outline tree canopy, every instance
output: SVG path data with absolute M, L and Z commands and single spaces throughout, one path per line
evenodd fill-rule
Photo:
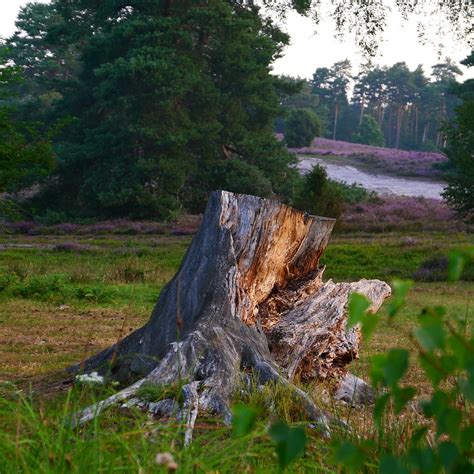
M 257 194 L 287 196 L 293 171 L 288 166 L 293 159 L 273 136 L 273 120 L 279 114 L 278 80 L 269 74 L 270 66 L 289 39 L 254 7 L 242 6 L 219 0 L 208 2 L 165 2 L 156 0 L 124 6 L 123 2 L 109 1 L 97 3 L 89 0 L 56 0 L 44 8 L 26 8 L 21 17 L 33 17 L 33 23 L 44 23 L 46 32 L 36 36 L 29 22 L 9 40 L 15 46 L 20 65 L 34 81 L 30 88 L 37 87 L 51 99 L 49 119 L 70 117 L 70 123 L 56 140 L 55 146 L 60 159 L 57 172 L 43 192 L 42 203 L 69 211 L 109 216 L 120 215 L 169 217 L 183 208 L 193 211 L 201 210 L 210 190 L 220 187 Z M 238 169 L 239 180 L 229 182 Z M 43 48 L 51 53 L 42 54 Z
M 384 144 L 392 148 L 431 150 L 442 149 L 446 143 L 446 137 L 442 130 L 444 123 L 453 119 L 459 99 L 452 91 L 461 72 L 449 57 L 434 66 L 428 76 L 420 65 L 411 71 L 405 62 L 397 63 L 389 67 L 374 66 L 362 68 L 357 75 L 353 74 L 349 61 L 339 61 L 331 67 L 317 68 L 312 79 L 303 83 L 302 92 L 282 101 L 284 107 L 290 110 L 297 108 L 312 110 L 321 119 L 321 134 L 327 138 L 371 144 Z M 373 119 L 382 133 L 382 139 L 373 137 L 374 128 Z M 370 139 L 366 132 L 361 134 L 361 127 L 366 128 L 369 122 L 372 130 Z M 349 83 L 353 81 L 352 95 L 349 95 Z M 364 123 L 365 117 L 370 117 Z
M 446 129 L 448 139 L 447 154 L 449 158 L 451 167 L 447 174 L 448 187 L 445 191 L 444 196 L 450 205 L 464 217 L 468 220 L 474 221 L 474 80 L 470 79 L 461 84 L 453 85 L 453 92 L 463 101 L 456 109 L 456 118 Z M 464 62 L 467 66 L 474 67 L 474 51 Z
M 54 139 L 54 151 L 57 158 L 53 173 L 38 168 L 35 179 L 42 182 L 40 195 L 36 197 L 35 206 L 41 209 L 51 208 L 79 216 L 122 216 L 168 218 L 183 210 L 201 212 L 210 190 L 221 188 L 290 200 L 297 178 L 292 157 L 274 136 L 274 122 L 282 117 L 281 106 L 307 109 L 318 115 L 323 133 L 337 139 L 360 139 L 362 129 L 375 119 L 388 147 L 443 147 L 446 138 L 439 130 L 441 123 L 452 116 L 456 102 L 448 92 L 457 70 L 449 61 L 436 66 L 430 82 L 420 69 L 411 72 L 403 62 L 388 68 L 371 68 L 357 76 L 352 100 L 347 95 L 351 72 L 349 61 L 342 61 L 329 68 L 319 68 L 310 83 L 271 76 L 271 66 L 290 39 L 276 24 L 273 17 L 293 11 L 321 19 L 320 2 L 301 0 L 226 1 L 150 0 L 53 0 L 48 4 L 28 4 L 22 8 L 16 22 L 17 30 L 7 41 L 9 59 L 20 69 L 24 81 L 7 85 L 10 96 L 16 95 L 14 115 L 8 115 L 18 124 L 42 124 L 21 132 L 29 147 L 38 142 L 32 130 L 43 134 L 59 123 L 65 125 Z M 362 48 L 370 55 L 387 14 L 388 2 L 344 2 L 333 0 L 325 3 L 341 34 L 351 28 Z M 465 21 L 473 8 L 463 2 L 440 2 L 430 2 L 458 32 L 465 31 Z M 404 15 L 414 15 L 421 8 L 428 8 L 429 1 L 395 2 Z M 20 182 L 32 185 L 34 172 Z M 290 98 L 299 88 L 302 92 Z
M 19 67 L 10 65 L 7 60 L 7 50 L 4 45 L 0 45 L 0 174 L 0 192 L 15 192 L 36 182 L 50 172 L 55 162 L 52 147 L 48 135 L 44 136 L 41 131 L 36 124 L 20 122 L 14 118 L 15 109 L 11 101 L 12 97 L 11 87 L 22 82 Z
M 320 132 L 320 125 L 318 117 L 310 110 L 306 109 L 296 109 L 291 111 L 285 125 L 285 139 L 288 146 L 295 148 L 310 146 L 312 141 Z

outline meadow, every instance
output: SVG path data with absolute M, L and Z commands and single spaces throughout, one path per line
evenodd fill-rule
M 0 472 L 154 472 L 168 469 L 155 463 L 156 453 L 171 452 L 181 472 L 277 472 L 278 466 L 272 442 L 266 430 L 268 420 L 278 416 L 289 422 L 305 424 L 300 412 L 283 388 L 273 387 L 277 400 L 273 411 L 266 406 L 262 394 L 257 392 L 244 401 L 259 408 L 260 415 L 256 430 L 250 435 L 237 437 L 217 419 L 199 419 L 192 446 L 182 449 L 182 426 L 176 420 L 154 423 L 150 416 L 137 410 L 113 409 L 79 430 L 67 423 L 72 412 L 113 390 L 110 386 L 94 389 L 71 385 L 63 369 L 108 346 L 147 321 L 159 293 L 176 271 L 191 240 L 190 235 L 153 234 L 138 230 L 112 233 L 111 229 L 88 231 L 79 226 L 72 231 L 5 233 L 0 236 L 0 376 L 2 395 L 0 403 Z M 388 323 L 385 306 L 381 309 L 383 320 L 369 344 L 364 344 L 360 359 L 352 363 L 352 372 L 368 380 L 371 356 L 393 347 L 413 348 L 410 336 L 420 310 L 427 305 L 444 305 L 452 318 L 460 318 L 472 323 L 472 302 L 474 295 L 474 272 L 469 267 L 460 282 L 446 283 L 442 258 L 452 249 L 472 246 L 472 235 L 461 232 L 418 232 L 409 233 L 340 233 L 333 236 L 322 260 L 326 268 L 325 277 L 341 282 L 373 277 L 385 280 L 417 278 L 400 316 Z M 352 408 L 331 402 L 328 383 L 307 387 L 316 401 L 355 427 L 355 433 L 372 433 L 371 408 Z M 338 472 L 330 457 L 327 442 L 307 428 L 309 440 L 305 455 L 289 468 L 293 472 Z M 422 416 L 415 410 L 407 410 L 396 421 L 379 445 L 403 443 L 403 438 Z M 429 387 L 415 363 L 405 380 L 427 394 Z

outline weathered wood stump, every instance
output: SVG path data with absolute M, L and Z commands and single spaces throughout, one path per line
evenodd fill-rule
M 82 413 L 82 421 L 89 419 L 101 409 L 119 400 L 130 398 L 145 381 L 157 384 L 171 384 L 187 380 L 183 389 L 185 413 L 191 428 L 198 410 L 221 414 L 229 420 L 229 399 L 243 378 L 252 372 L 261 384 L 279 380 L 294 388 L 295 396 L 301 398 L 310 419 L 320 422 L 327 430 L 328 416 L 315 405 L 306 394 L 291 383 L 296 379 L 307 380 L 343 375 L 347 364 L 358 356 L 360 331 L 357 327 L 346 330 L 347 311 L 346 306 L 349 295 L 354 291 L 367 295 L 375 312 L 390 293 L 389 285 L 379 280 L 362 280 L 356 283 L 323 282 L 319 260 L 326 246 L 335 220 L 308 215 L 275 201 L 218 191 L 211 195 L 200 229 L 191 244 L 176 275 L 162 292 L 149 322 L 117 344 L 72 369 L 88 372 L 98 370 L 121 382 L 139 380 L 121 392 Z M 174 404 L 166 400 L 160 405 L 163 409 Z

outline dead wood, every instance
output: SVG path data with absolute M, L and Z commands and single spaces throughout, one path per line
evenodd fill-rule
M 230 421 L 229 402 L 244 376 L 253 373 L 259 382 L 280 381 L 290 387 L 305 407 L 309 419 L 318 423 L 324 433 L 329 433 L 329 416 L 315 405 L 309 396 L 292 383 L 296 378 L 304 381 L 345 375 L 345 366 L 359 354 L 360 328 L 346 329 L 347 301 L 352 291 L 367 295 L 375 312 L 390 293 L 389 285 L 378 280 L 362 280 L 356 283 L 323 282 L 319 260 L 328 242 L 335 220 L 305 214 L 278 202 L 250 196 L 218 191 L 211 195 L 200 229 L 194 238 L 177 274 L 163 290 L 148 323 L 120 342 L 73 368 L 87 372 L 97 370 L 122 383 L 138 381 L 112 397 L 84 411 L 77 420 L 83 423 L 111 404 L 132 398 L 144 381 L 162 385 L 178 384 L 183 387 L 184 401 L 177 414 L 186 424 L 186 442 L 190 441 L 198 410 L 220 414 L 225 420 Z

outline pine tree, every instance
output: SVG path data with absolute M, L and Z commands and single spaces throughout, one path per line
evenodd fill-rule
M 262 195 L 288 194 L 295 171 L 288 167 L 293 159 L 273 136 L 272 124 L 280 109 L 277 92 L 277 80 L 268 74 L 270 65 L 289 39 L 268 21 L 262 19 L 257 8 L 227 3 L 222 0 L 192 3 L 182 0 L 171 3 L 158 0 L 135 2 L 133 7 L 121 7 L 120 2 L 108 1 L 98 3 L 91 0 L 57 0 L 54 5 L 64 24 L 49 36 L 61 44 L 81 45 L 79 54 L 80 72 L 75 80 L 64 80 L 61 85 L 63 99 L 56 108 L 56 113 L 75 118 L 56 145 L 62 163 L 53 186 L 44 194 L 44 199 L 57 205 L 98 215 L 168 218 L 183 208 L 194 211 L 202 210 L 209 191 L 220 187 Z M 241 175 L 238 182 L 229 183 L 228 175 L 235 175 L 237 169 Z
M 474 98 L 474 80 L 470 79 L 459 85 L 453 86 L 453 91 L 462 100 L 462 104 L 456 108 L 456 117 L 453 124 L 446 128 L 446 132 L 448 140 L 447 153 L 450 163 L 451 169 L 446 178 L 449 185 L 443 194 L 449 205 L 469 221 L 474 221 Z M 474 67 L 474 52 L 463 62 L 466 66 Z

